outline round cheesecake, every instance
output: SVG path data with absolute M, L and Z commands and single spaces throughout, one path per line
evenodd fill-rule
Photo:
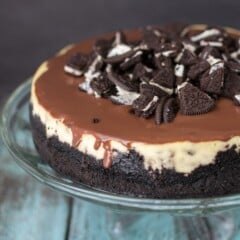
M 106 35 L 101 37 L 69 46 L 60 51 L 57 55 L 43 63 L 36 72 L 32 81 L 30 115 L 35 145 L 42 159 L 60 174 L 87 185 L 107 191 L 140 197 L 159 198 L 208 197 L 236 193 L 240 192 L 240 107 L 240 67 L 239 34 L 237 30 L 199 25 L 172 27 L 148 27 L 143 34 L 138 30 Z

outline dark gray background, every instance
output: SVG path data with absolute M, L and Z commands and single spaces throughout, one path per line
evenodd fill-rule
M 224 25 L 236 27 L 240 27 L 240 1 L 236 0 L 220 0 L 216 1 L 210 0 L 155 0 L 120 0 L 116 1 L 112 0 L 89 0 L 83 1 L 65 0 L 50 0 L 46 1 L 22 0 L 16 1 L 10 0 L 6 1 L 0 0 L 0 76 L 1 80 L 0 91 L 0 102 L 21 82 L 32 75 L 38 65 L 45 59 L 49 57 L 65 45 L 97 34 L 122 28 L 131 28 L 145 25 L 179 21 L 193 23 L 204 23 Z

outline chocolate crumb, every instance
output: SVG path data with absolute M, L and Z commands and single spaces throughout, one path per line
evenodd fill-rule
M 92 123 L 95 124 L 96 124 L 100 122 L 100 119 L 95 117 L 92 119 Z

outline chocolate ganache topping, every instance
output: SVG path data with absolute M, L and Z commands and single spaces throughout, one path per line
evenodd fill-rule
M 214 109 L 216 102 L 220 97 L 224 97 L 232 99 L 236 105 L 240 105 L 240 39 L 232 36 L 223 28 L 215 27 L 209 27 L 199 32 L 192 31 L 187 27 L 172 31 L 172 29 L 152 26 L 144 29 L 140 41 L 128 41 L 124 33 L 120 31 L 116 33 L 114 37 L 110 39 L 101 39 L 96 41 L 92 51 L 88 54 L 76 53 L 66 62 L 64 69 L 66 73 L 79 77 L 84 75 L 84 82 L 80 83 L 79 89 L 89 94 L 93 94 L 97 98 L 101 97 L 110 99 L 114 103 L 118 104 L 131 105 L 130 113 L 134 113 L 138 116 L 145 118 L 149 118 L 155 115 L 155 120 L 156 124 L 172 122 L 178 112 L 184 115 L 193 115 L 204 114 Z

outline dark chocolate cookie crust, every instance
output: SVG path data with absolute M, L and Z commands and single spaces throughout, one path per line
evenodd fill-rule
M 211 164 L 207 166 L 197 168 L 188 176 L 178 173 L 173 170 L 165 169 L 160 173 L 156 171 L 144 169 L 142 157 L 132 150 L 129 154 L 118 154 L 113 160 L 112 168 L 104 169 L 102 162 L 71 147 L 68 144 L 60 142 L 57 137 L 46 138 L 45 127 L 42 123 L 39 118 L 30 114 L 33 136 L 36 147 L 42 159 L 61 175 L 66 176 L 74 180 L 96 188 L 115 193 L 148 198 L 185 198 L 208 197 L 239 193 L 240 191 L 240 155 L 232 148 L 223 152 L 219 152 L 216 157 L 215 164 Z

